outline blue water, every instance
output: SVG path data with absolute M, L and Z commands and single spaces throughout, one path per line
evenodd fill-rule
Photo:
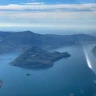
M 94 91 L 94 86 L 96 86 L 96 85 L 94 82 L 94 81 L 96 78 L 95 74 L 96 70 L 95 57 L 91 53 L 90 51 L 93 47 L 95 45 L 87 45 L 83 47 L 86 49 L 86 54 L 87 52 L 89 57 L 91 55 L 90 60 L 92 64 L 93 70 L 89 69 L 82 46 L 77 46 L 63 47 L 55 50 L 62 52 L 66 51 L 70 53 L 73 56 L 69 57 L 71 58 L 63 59 L 55 63 L 53 67 L 47 69 L 41 70 L 33 70 L 23 69 L 18 67 L 10 66 L 8 63 L 15 59 L 20 53 L 19 52 L 15 52 L 13 53 L 0 55 L 0 81 L 1 79 L 4 83 L 2 87 L 1 89 L 0 87 L 0 96 L 91 96 L 92 92 L 95 94 Z M 30 73 L 30 76 L 26 76 L 27 73 Z M 94 57 L 94 61 L 93 59 Z

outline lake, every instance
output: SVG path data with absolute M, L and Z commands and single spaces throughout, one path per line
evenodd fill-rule
M 86 44 L 88 45 L 78 46 L 74 46 L 64 47 L 54 50 L 57 51 L 64 52 L 66 51 L 70 53 L 71 55 L 71 57 L 70 58 L 62 59 L 56 62 L 53 67 L 47 69 L 41 70 L 33 70 L 23 69 L 18 67 L 10 66 L 9 63 L 10 62 L 14 60 L 20 53 L 18 52 L 11 53 L 5 54 L 0 55 L 0 80 L 2 80 L 4 84 L 3 85 L 0 89 L 0 96 L 96 96 L 96 84 L 95 79 L 96 81 L 96 74 L 95 76 L 96 70 L 96 58 L 91 52 L 92 49 L 96 44 Z M 30 76 L 28 76 L 25 74 L 30 74 Z

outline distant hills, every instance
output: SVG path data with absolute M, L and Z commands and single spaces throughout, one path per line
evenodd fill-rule
M 11 34 L 11 32 L 4 32 L 0 31 L 0 40 L 4 39 L 5 38 Z
M 67 35 L 62 35 L 46 34 L 38 34 L 30 31 L 16 32 L 4 32 L 0 31 L 0 53 L 4 53 L 18 50 L 22 50 L 22 49 L 24 50 L 29 48 L 33 46 L 36 46 L 46 48 L 52 48 L 65 46 L 70 45 L 72 45 L 84 43 L 96 42 L 96 37 L 84 34 Z

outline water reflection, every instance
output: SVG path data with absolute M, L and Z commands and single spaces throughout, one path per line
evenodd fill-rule
M 92 67 L 90 59 L 87 53 L 85 48 L 84 47 L 84 52 L 87 63 L 89 68 L 92 69 Z
M 96 58 L 92 52 L 93 49 L 96 45 L 96 44 L 92 43 L 94 44 L 88 44 L 84 45 L 82 44 L 85 56 L 87 63 L 89 68 L 92 69 L 96 74 L 96 66 L 95 61 L 96 63 Z

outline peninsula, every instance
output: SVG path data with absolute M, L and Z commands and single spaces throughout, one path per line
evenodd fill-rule
M 66 58 L 71 56 L 69 53 L 65 52 L 62 53 L 58 52 L 51 52 L 41 49 L 37 47 L 31 47 L 31 48 L 23 53 L 12 62 L 9 64 L 11 65 L 20 67 L 25 68 L 31 69 L 34 68 L 49 68 L 53 66 L 55 64 L 53 63 L 63 58 Z

